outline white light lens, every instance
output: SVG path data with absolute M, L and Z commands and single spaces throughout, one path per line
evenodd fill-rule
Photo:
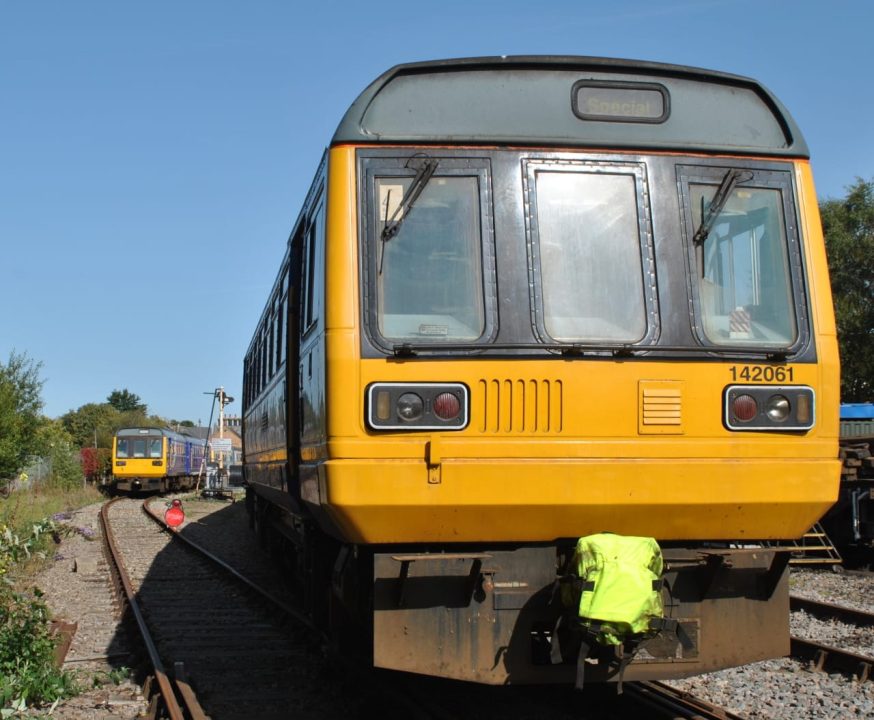
M 408 392 L 403 394 L 398 398 L 397 405 L 397 413 L 400 418 L 406 421 L 415 421 L 422 417 L 424 409 L 424 404 L 422 398 L 418 394 Z
M 766 408 L 766 413 L 769 419 L 775 422 L 783 422 L 788 418 L 791 408 L 788 398 L 782 395 L 773 395 L 768 400 Z

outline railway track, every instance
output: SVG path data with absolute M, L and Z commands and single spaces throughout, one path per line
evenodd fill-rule
M 156 692 L 152 701 L 153 715 L 174 718 L 284 718 L 316 710 L 325 717 L 347 717 L 351 712 L 342 699 L 347 694 L 335 692 L 343 679 L 331 677 L 315 634 L 285 609 L 228 574 L 227 569 L 206 562 L 143 513 L 142 502 L 118 499 L 106 505 L 100 517 L 123 592 L 126 613 L 139 625 L 154 672 L 148 690 Z
M 720 706 L 712 704 L 683 691 L 679 690 L 658 682 L 639 682 L 629 684 L 629 688 L 640 704 L 652 708 L 653 711 L 661 713 L 665 718 L 687 718 L 697 720 L 743 720 L 743 716 L 738 715 Z M 654 717 L 651 713 L 644 717 Z
M 792 635 L 790 639 L 792 656 L 812 663 L 816 669 L 831 672 L 840 672 L 856 676 L 862 681 L 874 680 L 874 657 L 849 651 L 809 639 Z M 802 611 L 823 620 L 836 620 L 843 623 L 869 629 L 874 633 L 874 613 L 795 596 L 790 596 L 790 609 L 795 612 Z
M 338 662 L 328 666 L 319 635 L 293 607 L 190 537 L 199 533 L 172 533 L 163 528 L 160 513 L 146 510 L 139 501 L 118 499 L 105 505 L 101 519 L 124 608 L 140 629 L 153 668 L 146 690 L 152 694 L 150 714 L 179 720 L 207 718 L 369 717 L 438 720 L 471 718 L 542 717 L 544 713 L 556 720 L 574 720 L 598 717 L 639 718 L 696 718 L 730 720 L 739 717 L 660 683 L 625 683 L 626 693 L 617 698 L 614 686 L 588 689 L 584 697 L 567 689 L 491 688 L 424 678 L 419 682 L 397 672 L 345 673 L 337 679 Z

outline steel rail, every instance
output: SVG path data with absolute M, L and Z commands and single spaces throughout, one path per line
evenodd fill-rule
M 332 646 L 330 637 L 311 620 L 308 616 L 251 580 L 227 562 L 195 541 L 168 525 L 161 514 L 151 508 L 154 498 L 143 502 L 143 509 L 147 516 L 172 535 L 173 540 L 181 541 L 187 546 L 216 564 L 229 574 L 271 605 L 313 633 L 333 657 L 345 667 L 347 671 L 358 676 L 371 691 L 376 687 L 381 687 L 381 695 L 390 696 L 394 709 L 403 708 L 407 713 L 407 717 L 417 720 L 424 718 L 431 720 L 449 720 L 451 716 L 436 708 L 421 707 L 421 702 L 412 693 L 384 683 L 380 677 L 369 674 L 365 676 L 349 659 L 338 654 Z
M 812 661 L 816 670 L 833 670 L 857 676 L 861 682 L 872 680 L 872 667 L 874 667 L 874 657 L 862 655 L 794 636 L 790 636 L 790 651 L 792 656 L 798 659 Z
M 874 658 L 795 636 L 790 636 L 791 655 L 799 659 L 813 662 L 815 669 L 822 671 L 828 668 L 845 673 L 857 675 L 862 682 L 872 679 L 874 664 Z M 818 618 L 834 619 L 859 626 L 874 626 L 874 613 L 838 605 L 808 599 L 796 596 L 790 596 L 790 607 L 792 611 L 803 611 Z
M 744 716 L 738 715 L 723 707 L 711 704 L 686 692 L 657 681 L 637 681 L 628 683 L 625 686 L 635 701 L 652 707 L 667 717 L 674 718 L 685 718 L 697 720 L 745 720 Z
M 316 626 L 309 617 L 248 578 L 221 558 L 168 525 L 161 515 L 152 510 L 151 506 L 152 498 L 143 502 L 143 510 L 151 519 L 172 535 L 173 539 L 181 541 L 218 565 L 240 582 L 244 584 L 279 609 L 309 629 L 319 634 L 323 640 L 326 639 L 321 631 Z
M 874 625 L 874 613 L 831 603 L 827 603 L 797 596 L 790 595 L 790 610 L 795 611 L 803 611 L 818 618 L 833 618 L 844 622 L 861 626 L 869 626 Z
M 107 556 L 124 593 L 124 597 L 119 599 L 127 602 L 135 618 L 148 654 L 166 711 L 171 720 L 186 720 L 186 717 L 177 699 L 170 681 L 137 601 L 136 596 L 109 521 L 109 507 L 122 498 L 114 498 L 103 505 L 100 511 L 99 520 L 104 537 Z

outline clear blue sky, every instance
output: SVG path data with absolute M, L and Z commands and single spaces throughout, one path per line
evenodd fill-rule
M 42 363 L 44 413 L 53 418 L 124 387 L 140 396 L 151 412 L 169 418 L 208 421 L 211 398 L 203 393 L 222 385 L 237 399 L 227 410 L 239 413 L 242 359 L 315 167 L 343 112 L 368 82 L 396 63 L 440 58 L 508 54 L 570 54 L 635 58 L 696 66 L 756 77 L 773 91 L 793 113 L 810 145 L 819 197 L 840 197 L 855 178 L 874 179 L 874 4 L 867 0 L 573 0 L 397 2 L 162 0 L 131 2 L 79 0 L 0 0 L 0 362 L 14 349 Z

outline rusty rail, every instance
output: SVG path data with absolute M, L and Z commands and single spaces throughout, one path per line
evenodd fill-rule
M 143 502 L 143 509 L 146 515 L 171 534 L 174 539 L 182 542 L 222 568 L 226 572 L 253 591 L 259 596 L 268 601 L 278 609 L 309 629 L 322 635 L 321 631 L 315 626 L 310 618 L 292 606 L 252 581 L 218 556 L 168 525 L 162 516 L 154 511 L 151 507 L 152 498 Z
M 178 701 L 171 682 L 164 668 L 163 664 L 137 601 L 135 593 L 111 528 L 109 520 L 109 507 L 122 498 L 114 498 L 103 505 L 99 515 L 99 520 L 103 534 L 110 568 L 118 586 L 120 601 L 129 607 L 136 621 L 151 663 L 160 696 L 170 720 L 187 720 L 187 718 L 206 718 L 201 709 L 199 716 L 191 712 L 191 708 L 182 700 L 188 711 L 187 716 Z M 153 714 L 157 712 L 154 701 L 149 706 Z
M 626 684 L 626 690 L 636 702 L 650 706 L 666 717 L 675 718 L 685 718 L 697 720 L 745 720 L 744 716 L 738 715 L 723 707 L 711 704 L 686 692 L 657 681 L 638 681 Z
M 830 646 L 794 636 L 791 636 L 790 640 L 792 656 L 798 659 L 811 661 L 816 669 L 822 671 L 835 671 L 857 676 L 860 681 L 872 680 L 872 667 L 874 667 L 874 657 L 866 656 L 846 651 Z
M 816 670 L 832 670 L 857 676 L 862 681 L 873 679 L 874 657 L 854 653 L 803 638 L 791 636 L 791 653 L 794 658 L 812 662 Z M 790 607 L 792 611 L 803 611 L 813 616 L 826 619 L 835 619 L 845 623 L 861 626 L 874 626 L 874 613 L 839 605 L 812 600 L 790 595 Z
M 790 599 L 790 610 L 795 611 L 803 611 L 818 618 L 833 618 L 843 622 L 863 626 L 874 626 L 874 613 L 839 605 L 817 601 L 792 595 Z

